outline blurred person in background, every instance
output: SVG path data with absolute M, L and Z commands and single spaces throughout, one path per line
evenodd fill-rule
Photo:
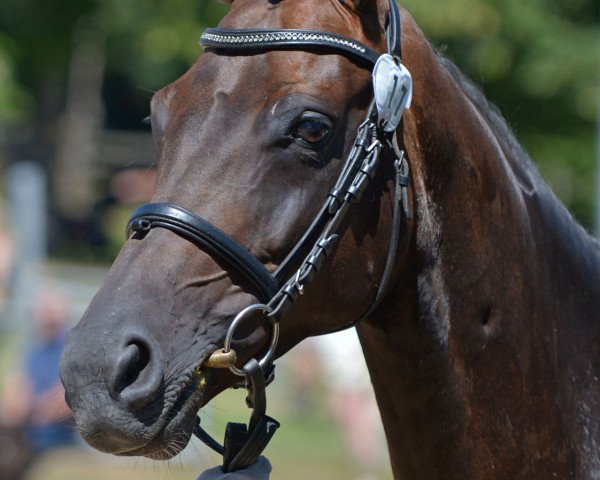
M 0 398 L 0 422 L 4 428 L 22 431 L 30 446 L 34 457 L 50 449 L 74 444 L 75 437 L 74 426 L 71 413 L 64 400 L 64 392 L 58 371 L 59 358 L 63 348 L 66 331 L 66 322 L 69 310 L 66 298 L 58 292 L 45 290 L 36 297 L 34 308 L 34 328 L 32 341 L 26 352 L 21 370 L 11 375 L 7 382 Z

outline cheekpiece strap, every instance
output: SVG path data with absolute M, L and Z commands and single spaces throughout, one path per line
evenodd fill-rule
M 402 60 L 402 53 L 401 42 L 402 38 L 401 31 L 401 17 L 398 5 L 397 6 L 396 0 L 389 0 L 389 4 L 390 10 L 387 18 L 386 33 L 386 38 L 388 53 Z
M 320 51 L 325 50 L 334 50 L 367 63 L 371 69 L 381 54 L 375 50 L 349 37 L 335 33 L 314 30 L 292 29 L 243 29 L 207 28 L 200 37 L 200 44 L 205 48 L 227 50 L 272 50 L 276 49 L 291 50 L 299 49 Z

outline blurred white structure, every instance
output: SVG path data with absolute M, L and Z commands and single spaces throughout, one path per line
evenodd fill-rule
M 47 185 L 46 176 L 41 166 L 34 162 L 22 161 L 9 166 L 6 177 L 9 211 L 9 224 L 14 244 L 13 273 L 10 295 L 5 322 L 5 327 L 22 331 L 30 329 L 32 316 L 31 307 L 32 300 L 40 285 L 43 265 L 46 259 L 47 231 Z

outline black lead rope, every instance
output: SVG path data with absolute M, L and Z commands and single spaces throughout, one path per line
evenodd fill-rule
M 267 383 L 262 369 L 256 359 L 252 359 L 246 363 L 243 369 L 246 374 L 246 382 L 245 387 L 248 391 L 247 404 L 253 410 L 248 426 L 243 423 L 229 422 L 226 427 L 223 447 L 202 428 L 198 417 L 193 433 L 210 448 L 223 456 L 223 472 L 230 472 L 246 468 L 255 463 L 260 455 L 266 447 L 280 425 L 278 421 L 266 415 L 266 387 Z

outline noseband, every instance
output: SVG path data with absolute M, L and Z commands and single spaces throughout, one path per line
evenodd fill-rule
M 375 96 L 364 121 L 359 127 L 354 145 L 338 178 L 320 211 L 302 237 L 273 273 L 269 272 L 260 261 L 224 232 L 190 211 L 171 203 L 151 203 L 138 208 L 131 216 L 127 229 L 127 237 L 142 239 L 152 228 L 165 228 L 193 243 L 215 259 L 244 277 L 261 303 L 248 306 L 234 318 L 224 340 L 224 348 L 215 352 L 202 365 L 214 368 L 227 368 L 246 379 L 242 386 L 248 389 L 248 403 L 253 410 L 249 425 L 230 423 L 227 427 L 224 447 L 218 444 L 197 424 L 194 433 L 212 448 L 224 455 L 224 471 L 233 471 L 254 463 L 280 424 L 266 415 L 265 387 L 272 378 L 272 362 L 279 334 L 279 323 L 295 300 L 315 277 L 327 256 L 333 253 L 342 224 L 352 206 L 359 201 L 377 170 L 382 151 L 386 149 L 393 154 L 395 172 L 392 232 L 385 266 L 375 299 L 367 311 L 347 327 L 352 325 L 372 312 L 381 300 L 388 283 L 396 255 L 402 214 L 410 218 L 407 194 L 409 182 L 408 165 L 403 152 L 398 147 L 395 131 L 403 111 L 409 105 L 412 94 L 410 76 L 401 63 L 401 26 L 399 10 L 394 0 L 389 0 L 390 9 L 386 29 L 388 53 L 383 55 L 358 41 L 339 34 L 310 30 L 281 29 L 245 30 L 217 28 L 206 29 L 199 40 L 203 47 L 216 52 L 237 53 L 259 53 L 271 50 L 305 50 L 342 55 L 353 59 L 367 68 L 373 69 Z M 231 346 L 236 329 L 244 320 L 257 311 L 264 313 L 272 329 L 270 346 L 260 359 L 252 359 L 241 368 L 235 366 L 236 356 Z

